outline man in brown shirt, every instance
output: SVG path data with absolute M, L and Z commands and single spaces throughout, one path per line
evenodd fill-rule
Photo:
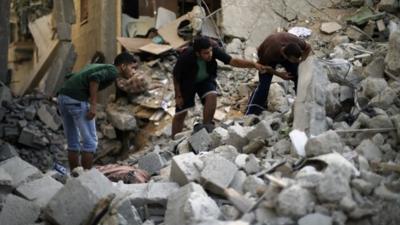
M 285 80 L 293 80 L 295 84 L 295 91 L 297 87 L 298 64 L 307 58 L 311 50 L 310 45 L 300 38 L 292 34 L 284 32 L 273 34 L 267 37 L 259 47 L 258 50 L 259 63 L 268 67 L 264 72 L 259 72 L 259 84 L 250 97 L 246 111 L 246 115 L 253 114 L 260 115 L 262 111 L 266 110 L 268 94 L 273 75 L 276 75 Z M 279 64 L 285 68 L 286 72 L 279 72 L 274 69 Z

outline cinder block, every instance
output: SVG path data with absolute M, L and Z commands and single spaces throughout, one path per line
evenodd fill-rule
M 106 198 L 110 195 L 117 192 L 117 190 L 108 179 L 101 173 L 95 169 L 93 169 L 84 173 L 77 178 L 68 180 L 66 184 L 50 201 L 44 211 L 48 219 L 55 224 L 64 225 L 80 225 L 87 221 L 90 217 L 92 212 L 95 208 L 97 203 Z
M 2 225 L 17 225 L 30 224 L 34 224 L 38 218 L 40 214 L 40 208 L 34 203 L 26 200 L 14 195 L 10 194 L 6 199 L 4 206 L 0 214 L 0 221 Z
M 51 177 L 49 176 L 44 176 L 44 177 L 22 185 L 17 188 L 17 193 L 24 197 L 24 198 L 34 202 L 35 203 L 40 207 L 45 207 L 50 200 L 63 186 L 62 184 Z
M 151 152 L 147 154 L 140 158 L 138 163 L 140 168 L 145 170 L 151 175 L 159 172 L 165 165 L 165 161 L 158 153 L 154 152 Z
M 22 184 L 26 183 L 38 178 L 42 177 L 42 173 L 35 167 L 18 157 L 13 157 L 0 163 L 0 169 L 2 169 L 6 172 L 11 176 L 13 180 L 12 185 L 13 188 L 16 188 Z
M 201 180 L 205 188 L 210 191 L 217 194 L 223 194 L 223 189 L 228 187 L 232 181 L 238 169 L 236 165 L 228 160 L 220 156 L 213 157 L 207 157 L 204 162 L 205 164 L 204 168 L 201 173 Z
M 200 176 L 199 168 L 196 166 L 202 167 L 203 163 L 194 153 L 188 153 L 184 154 L 178 155 L 172 158 L 171 169 L 170 177 L 171 181 L 177 182 L 178 184 L 182 186 L 189 183 L 190 182 L 199 180 Z

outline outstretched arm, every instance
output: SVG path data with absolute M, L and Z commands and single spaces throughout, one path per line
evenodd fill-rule
M 237 58 L 232 58 L 229 64 L 232 66 L 240 68 L 254 68 L 260 71 L 266 70 L 264 69 L 266 68 L 265 66 L 260 64 L 256 62 L 253 62 L 249 60 L 245 60 Z

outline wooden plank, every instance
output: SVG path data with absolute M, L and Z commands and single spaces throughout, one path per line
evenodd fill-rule
M 144 46 L 151 43 L 151 39 L 143 38 L 133 38 L 117 37 L 118 42 L 129 51 L 132 52 L 137 53 L 141 51 L 139 49 Z
M 59 45 L 60 47 L 60 42 L 59 41 L 52 43 L 52 44 L 48 49 L 47 54 L 39 59 L 39 63 L 35 65 L 33 70 L 31 74 L 27 77 L 18 93 L 16 93 L 17 96 L 21 96 L 25 94 L 26 92 L 31 90 L 37 86 L 45 74 L 45 73 L 51 64 L 52 61 L 57 51 L 56 51 Z
M 161 27 L 158 31 L 159 33 L 167 43 L 168 43 L 175 49 L 179 48 L 189 42 L 182 39 L 182 38 L 178 36 L 177 31 L 178 25 L 184 20 L 190 19 L 189 18 L 187 14 L 180 17 L 176 20 L 166 25 Z
M 143 51 L 156 55 L 159 55 L 168 51 L 172 49 L 173 48 L 169 45 L 164 45 L 152 43 L 151 43 L 149 44 L 148 44 L 139 48 L 142 52 Z

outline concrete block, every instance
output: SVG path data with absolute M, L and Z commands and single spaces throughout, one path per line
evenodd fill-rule
M 312 211 L 315 204 L 315 199 L 311 192 L 297 185 L 293 185 L 285 189 L 279 194 L 278 199 L 278 209 L 281 214 L 297 218 L 301 217 Z
M 306 157 L 315 156 L 331 153 L 334 152 L 342 153 L 344 148 L 344 145 L 339 135 L 335 132 L 331 130 L 328 131 L 323 133 L 315 137 L 309 139 L 306 144 L 305 147 Z
M 243 190 L 244 183 L 247 177 L 246 173 L 240 170 L 238 171 L 237 171 L 229 187 L 234 189 L 238 192 L 242 194 L 243 194 L 244 191 Z
M 36 112 L 37 112 L 35 107 L 32 104 L 30 107 L 29 105 L 26 109 L 25 107 L 24 114 L 26 119 L 29 120 L 33 120 L 35 118 L 36 114 Z
M 243 192 L 245 193 L 249 193 L 254 196 L 257 196 L 257 190 L 261 187 L 265 187 L 266 184 L 265 183 L 262 179 L 254 175 L 250 175 L 252 176 L 247 176 L 243 184 Z
M 58 115 L 56 109 L 44 104 L 38 109 L 37 113 L 40 120 L 48 127 L 54 131 L 57 131 L 60 127 L 62 123 L 61 119 Z
M 31 129 L 27 127 L 25 127 L 21 132 L 18 139 L 18 143 L 37 149 L 45 147 L 44 143 L 43 143 L 39 141 L 42 137 L 41 137 L 42 135 L 36 130 Z
M 8 143 L 5 143 L 1 145 L 0 150 L 0 162 L 11 158 L 14 157 L 18 156 L 18 152 L 16 150 L 14 146 Z
M 320 201 L 327 202 L 339 202 L 343 197 L 347 196 L 351 196 L 351 190 L 349 184 L 349 178 L 345 176 L 340 172 L 338 170 L 331 167 L 328 167 L 325 172 L 323 177 L 318 184 L 316 191 L 318 197 Z
M 154 152 L 151 152 L 147 154 L 140 158 L 138 164 L 139 164 L 139 168 L 146 170 L 150 175 L 157 173 L 159 173 L 160 169 L 162 169 L 165 165 L 166 164 L 165 161 L 158 153 Z
M 263 120 L 261 120 L 255 127 L 254 129 L 250 131 L 247 135 L 247 138 L 250 140 L 260 138 L 265 139 L 274 135 L 274 131 L 272 130 L 270 122 Z
M 34 203 L 26 200 L 14 195 L 9 194 L 6 200 L 4 206 L 0 214 L 0 220 L 2 225 L 17 225 L 34 224 L 38 218 L 40 214 L 40 208 Z
M 167 209 L 165 215 L 165 225 L 190 224 L 195 224 L 204 221 L 210 220 L 214 220 L 219 218 L 221 214 L 220 210 L 214 200 L 210 198 L 201 186 L 195 183 L 190 183 L 182 187 L 168 198 Z
M 22 184 L 23 184 L 39 178 L 42 177 L 42 173 L 35 167 L 18 157 L 13 157 L 0 163 L 0 169 L 2 169 L 11 176 L 13 180 L 12 185 L 14 189 Z
M 188 140 L 193 149 L 195 153 L 204 152 L 209 150 L 212 144 L 212 140 L 209 133 L 205 130 L 207 129 L 201 129 L 201 130 L 192 135 Z
M 229 187 L 229 186 L 238 170 L 237 166 L 235 164 L 220 156 L 216 156 L 214 157 L 206 158 L 204 164 L 204 168 L 201 172 L 201 180 L 205 188 L 214 193 L 219 194 L 223 194 L 223 189 Z
M 261 171 L 260 161 L 254 154 L 250 154 L 248 158 L 246 159 L 246 163 L 244 168 L 247 174 L 253 174 L 257 173 Z
M 34 202 L 36 204 L 41 208 L 45 207 L 50 200 L 63 186 L 62 184 L 51 177 L 49 176 L 44 176 L 43 178 L 39 179 L 33 181 L 19 186 L 16 190 L 18 194 L 24 197 L 24 198 Z
M 332 34 L 342 29 L 342 26 L 336 22 L 324 22 L 326 23 L 322 23 L 320 28 L 321 32 L 328 34 Z
M 190 182 L 194 181 L 198 181 L 200 177 L 200 174 L 198 166 L 201 168 L 203 167 L 203 163 L 199 158 L 199 157 L 192 153 L 188 153 L 184 154 L 178 155 L 172 158 L 171 167 L 170 179 L 175 182 L 182 186 L 187 184 Z
M 369 139 L 365 139 L 356 147 L 355 151 L 356 151 L 361 154 L 368 160 L 373 160 L 380 161 L 382 158 L 382 153 L 380 149 L 370 140 Z
M 210 136 L 213 141 L 213 142 L 212 146 L 214 147 L 219 146 L 226 143 L 226 142 L 229 138 L 229 134 L 227 130 L 221 127 L 216 127 L 212 132 Z
M 85 172 L 77 178 L 68 180 L 66 184 L 49 202 L 45 210 L 46 217 L 54 223 L 61 225 L 80 225 L 87 221 L 90 217 L 91 213 L 95 208 L 97 203 L 106 198 L 111 194 L 117 192 L 117 190 L 108 179 L 101 173 L 95 169 Z
M 235 126 L 231 126 L 228 128 L 229 138 L 226 142 L 226 144 L 234 146 L 239 152 L 241 152 L 243 147 L 248 144 L 248 140 L 249 141 L 247 136 L 251 129 L 250 127 L 243 127 L 237 124 L 233 125 Z
M 223 145 L 214 149 L 213 152 L 218 155 L 225 158 L 226 159 L 232 162 L 234 162 L 239 153 L 238 153 L 237 149 L 233 146 L 229 145 Z
M 121 108 L 114 108 L 111 104 L 106 110 L 107 114 L 107 118 L 110 123 L 116 128 L 123 131 L 129 131 L 137 129 L 137 123 L 135 117 L 129 112 L 125 109 Z
M 312 213 L 314 214 L 309 214 L 299 219 L 298 224 L 299 225 L 332 225 L 333 223 L 333 221 L 331 217 L 318 213 Z
M 156 182 L 158 183 L 135 184 L 125 184 L 118 188 L 121 192 L 129 194 L 129 198 L 131 202 L 134 206 L 138 207 L 142 206 L 146 204 L 153 204 L 166 205 L 168 197 L 179 189 L 179 184 L 172 182 Z

